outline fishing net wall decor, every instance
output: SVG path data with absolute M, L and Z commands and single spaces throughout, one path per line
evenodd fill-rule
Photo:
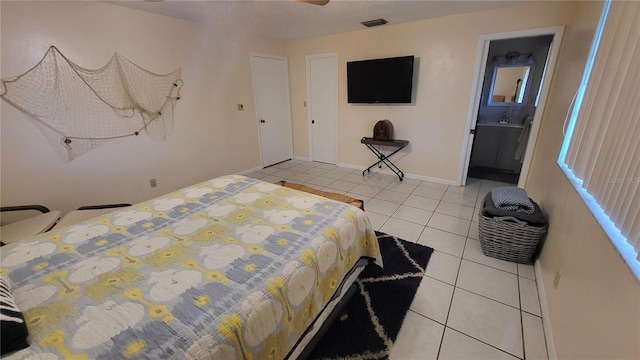
M 142 68 L 116 52 L 105 66 L 97 70 L 83 68 L 69 60 L 55 46 L 51 46 L 39 63 L 25 73 L 14 78 L 1 80 L 0 97 L 35 119 L 37 125 L 50 142 L 66 159 L 70 160 L 110 140 L 130 136 L 135 136 L 144 131 L 154 140 L 163 140 L 170 136 L 173 128 L 173 114 L 176 101 L 180 99 L 180 91 L 182 84 L 180 69 L 165 75 L 156 74 Z

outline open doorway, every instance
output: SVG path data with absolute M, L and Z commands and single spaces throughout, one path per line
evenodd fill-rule
M 458 181 L 461 185 L 465 185 L 467 177 L 481 178 L 511 183 L 524 187 L 548 91 L 559 50 L 563 27 L 555 27 L 497 34 L 484 35 L 480 37 L 476 67 L 476 73 L 468 115 L 469 133 L 465 140 L 463 157 Z
M 476 130 L 469 164 L 468 177 L 492 180 L 517 184 L 520 176 L 525 151 L 538 102 L 538 97 L 553 35 L 538 36 L 490 41 L 476 126 Z

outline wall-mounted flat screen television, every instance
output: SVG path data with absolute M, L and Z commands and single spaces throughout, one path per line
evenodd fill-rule
M 347 62 L 347 77 L 348 103 L 411 103 L 412 99 L 412 87 L 414 60 L 414 56 L 405 56 L 400 57 L 355 61 Z

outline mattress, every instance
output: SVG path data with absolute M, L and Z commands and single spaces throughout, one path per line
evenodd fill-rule
M 9 359 L 54 359 L 67 358 L 88 359 L 138 358 L 159 359 L 253 359 L 284 358 L 333 296 L 346 275 L 363 256 L 382 267 L 377 238 L 364 212 L 350 205 L 238 175 L 230 175 L 208 181 L 72 226 L 46 233 L 25 241 L 2 247 L 1 275 L 10 282 L 17 305 L 23 311 L 30 334 L 30 347 L 12 354 Z

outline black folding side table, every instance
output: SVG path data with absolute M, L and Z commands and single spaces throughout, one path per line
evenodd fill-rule
M 364 170 L 362 174 L 365 175 L 366 172 L 370 172 L 371 168 L 383 163 L 389 167 L 398 177 L 400 181 L 403 181 L 404 174 L 389 158 L 405 147 L 409 144 L 409 140 L 395 140 L 387 141 L 375 140 L 369 137 L 364 137 L 361 139 L 361 143 L 366 145 L 377 157 L 379 160 Z M 383 154 L 379 149 L 373 145 L 396 147 L 394 148 L 398 148 L 388 155 Z

